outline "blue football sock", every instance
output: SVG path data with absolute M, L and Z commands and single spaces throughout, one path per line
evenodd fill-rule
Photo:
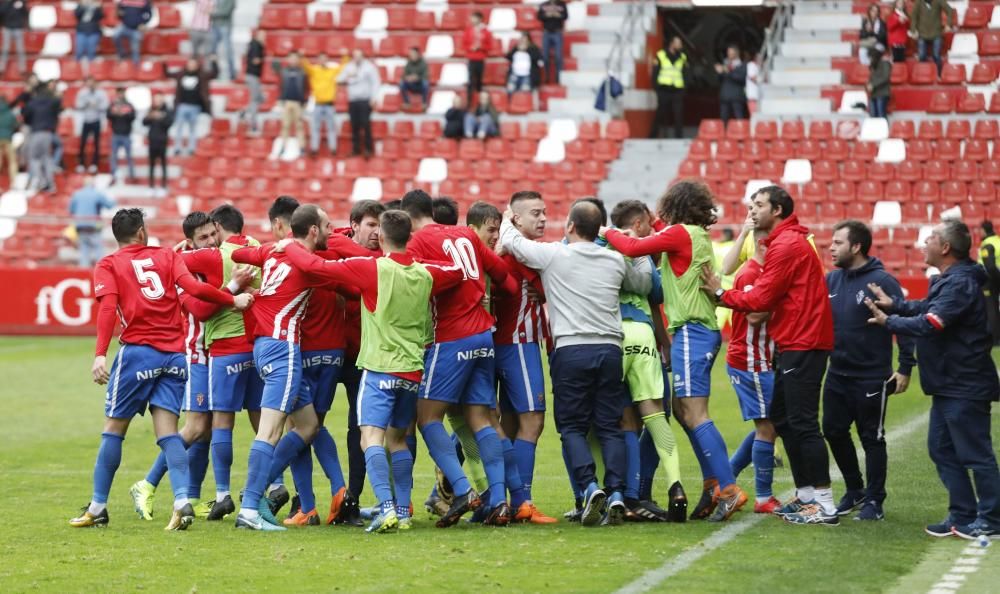
M 516 511 L 522 503 L 528 500 L 523 482 L 518 467 L 513 443 L 508 439 L 503 439 L 501 442 L 505 473 L 505 482 L 507 489 L 510 494 L 510 504 L 512 509 Z
M 447 432 L 440 420 L 422 426 L 420 430 L 430 455 L 436 464 L 442 471 L 452 486 L 455 495 L 462 495 L 468 492 L 471 488 L 455 453 L 455 449 Z
M 721 490 L 735 483 L 728 457 L 725 443 L 713 421 L 709 420 L 696 427 L 692 432 L 710 467 L 713 475 L 718 481 Z
M 233 462 L 232 429 L 212 429 L 211 454 L 211 458 L 216 488 L 216 492 L 230 492 L 230 483 L 231 469 Z
M 624 495 L 626 499 L 639 499 L 640 458 L 639 437 L 637 433 L 633 431 L 623 431 L 624 437 L 626 457 L 626 465 Z
M 209 442 L 203 441 L 200 441 L 190 444 L 187 451 L 190 483 L 188 489 L 188 497 L 201 499 L 201 491 L 208 467 L 210 446 Z
M 340 489 L 345 487 L 345 482 L 339 459 L 337 448 L 334 440 L 326 427 L 320 427 L 316 437 L 312 444 L 316 457 L 326 476 L 330 482 L 331 490 L 331 495 L 336 494 Z
M 312 450 L 309 446 L 302 448 L 291 462 L 290 466 L 293 482 L 297 493 L 300 499 L 300 508 L 303 513 L 309 513 L 315 509 L 315 497 L 312 478 L 313 472 Z
M 93 495 L 93 503 L 106 504 L 114 476 L 121 462 L 122 448 L 124 436 L 106 432 L 102 436 L 98 452 L 93 475 L 94 490 Z
M 452 442 L 455 449 L 455 452 L 460 464 L 464 464 L 465 460 L 464 450 L 463 450 L 461 442 L 457 434 L 453 432 L 450 436 Z
M 268 484 L 268 475 L 274 455 L 275 447 L 265 441 L 259 440 L 254 440 L 251 446 L 248 461 L 248 471 L 246 484 L 241 505 L 241 509 L 256 511 L 266 488 Z
M 382 506 L 393 502 L 393 494 L 390 485 L 390 468 L 384 447 L 380 445 L 371 446 L 365 450 L 365 458 L 368 477 L 376 497 Z
M 504 459 L 503 451 L 498 434 L 490 425 L 476 432 L 475 437 L 480 450 L 480 455 L 490 488 L 490 495 L 489 504 L 490 510 L 506 500 Z
M 285 434 L 275 447 L 271 467 L 268 476 L 269 484 L 276 484 L 278 478 L 282 478 L 283 473 L 300 451 L 306 448 L 307 445 L 294 429 Z
M 652 488 L 656 471 L 660 463 L 659 455 L 656 449 L 654 441 L 650 432 L 643 430 L 640 436 L 639 443 L 640 464 L 639 467 L 639 499 L 644 500 L 652 500 Z
M 145 480 L 153 486 L 157 487 L 167 471 L 167 467 L 165 454 L 161 450 L 158 454 L 153 464 L 147 473 Z
M 772 490 L 774 459 L 774 444 L 760 440 L 754 440 L 752 448 L 752 456 L 755 472 L 755 491 L 756 497 L 763 498 L 768 498 L 772 496 Z
M 184 442 L 179 434 L 175 433 L 157 439 L 157 443 L 165 454 L 171 485 L 175 500 L 187 498 L 190 481 L 187 453 Z
M 693 430 L 683 427 L 684 430 L 688 437 L 691 444 L 702 473 L 703 480 L 706 481 L 717 478 L 714 473 L 706 457 L 702 448 L 699 444 L 698 439 Z
M 413 474 L 414 460 L 411 451 L 408 449 L 391 453 L 391 465 L 396 506 L 406 510 L 406 515 L 409 516 L 409 507 L 411 503 L 411 497 L 413 485 Z
M 411 435 L 405 435 L 405 442 L 410 453 L 413 461 L 415 462 L 417 455 L 417 438 L 415 434 Z
M 536 444 L 525 440 L 515 439 L 513 443 L 515 461 L 524 487 L 524 495 L 527 500 L 532 499 L 531 487 L 533 480 L 535 461 Z
M 744 439 L 740 445 L 730 458 L 730 465 L 735 478 L 751 463 L 752 459 L 751 455 L 756 433 L 755 431 L 751 431 Z

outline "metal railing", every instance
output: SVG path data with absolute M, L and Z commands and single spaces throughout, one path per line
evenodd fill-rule
M 782 0 L 777 6 L 771 21 L 765 32 L 765 38 L 762 49 L 761 80 L 766 82 L 771 71 L 774 59 L 784 38 L 785 29 L 789 26 L 794 12 L 792 0 Z
M 655 21 L 656 9 L 656 0 L 641 0 L 627 4 L 627 11 L 620 30 L 616 33 L 612 47 L 606 59 L 605 66 L 606 77 L 604 83 L 605 112 L 614 117 L 620 117 L 623 111 L 611 95 L 611 77 L 616 77 L 621 83 L 624 79 L 623 73 L 625 68 L 634 68 L 635 61 L 642 57 L 632 55 L 632 50 L 637 36 L 645 36 L 647 32 L 644 25 L 648 14 L 652 14 Z

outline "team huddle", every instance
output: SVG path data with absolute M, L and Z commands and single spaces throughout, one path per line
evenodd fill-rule
M 553 523 L 531 500 L 536 446 L 543 431 L 546 406 L 543 355 L 548 357 L 556 423 L 575 507 L 563 517 L 590 526 L 642 521 L 728 520 L 749 501 L 735 478 L 753 464 L 755 512 L 777 514 L 790 523 L 836 525 L 839 517 L 861 507 L 858 519 L 881 519 L 885 492 L 884 419 L 887 394 L 905 389 L 913 362 L 912 343 L 900 342 L 900 371 L 891 370 L 892 333 L 868 320 L 871 303 L 902 296 L 897 282 L 884 272 L 864 303 L 860 327 L 881 350 L 860 363 L 867 373 L 849 373 L 825 389 L 847 402 L 826 433 L 842 438 L 833 450 L 849 484 L 844 500 L 833 503 L 826 446 L 818 424 L 819 392 L 835 337 L 831 301 L 821 261 L 785 190 L 772 186 L 755 194 L 744 230 L 722 262 L 723 273 L 736 273 L 731 290 L 721 288 L 708 229 L 716 222 L 713 195 L 703 184 L 680 181 L 660 199 L 654 215 L 642 201 L 621 201 L 610 213 L 593 197 L 576 201 L 569 214 L 563 243 L 544 243 L 545 201 L 536 191 L 515 192 L 505 213 L 486 203 L 473 204 L 462 227 L 453 204 L 414 189 L 393 205 L 362 200 L 352 207 L 349 229 L 333 229 L 324 209 L 280 196 L 268 211 L 274 241 L 262 245 L 243 233 L 243 215 L 231 205 L 189 214 L 182 223 L 185 240 L 172 249 L 148 246 L 142 212 L 123 208 L 111 220 L 119 250 L 98 262 L 93 280 L 99 304 L 94 381 L 107 385 L 104 429 L 95 467 L 93 499 L 70 524 L 76 527 L 108 525 L 107 502 L 129 421 L 149 408 L 161 454 L 130 492 L 140 518 L 152 520 L 157 486 L 167 472 L 175 498 L 167 530 L 185 530 L 199 517 L 214 522 L 234 515 L 237 528 L 272 531 L 324 523 L 363 526 L 375 534 L 411 528 L 417 432 L 436 466 L 436 481 L 424 504 L 444 529 L 471 512 L 470 521 L 498 527 L 514 522 Z M 722 343 L 717 306 L 733 309 L 726 367 L 744 419 L 755 425 L 732 455 L 710 416 L 711 372 Z M 835 276 L 866 260 L 872 237 L 860 223 L 840 225 L 834 234 Z M 702 489 L 691 511 L 682 484 L 674 425 L 686 432 L 702 470 Z M 233 428 L 243 409 L 256 434 L 248 453 L 246 482 L 239 496 L 232 495 Z M 339 383 L 348 395 L 347 443 L 349 475 L 346 481 L 327 419 Z M 796 496 L 782 505 L 772 493 L 776 438 L 781 436 L 796 483 Z M 313 483 L 313 455 L 330 483 L 330 511 L 321 520 Z M 868 458 L 867 490 L 861 479 L 849 430 L 857 423 Z M 668 497 L 663 508 L 653 500 L 654 477 L 661 465 Z M 875 412 L 860 411 L 852 399 L 875 383 L 880 398 L 861 403 Z M 107 351 L 117 320 L 122 323 L 119 351 L 108 369 Z M 362 510 L 358 501 L 367 476 L 378 504 Z M 284 520 L 275 515 L 291 499 L 283 478 L 290 469 L 296 495 Z M 216 497 L 201 498 L 209 461 L 214 473 Z M 814 299 L 791 298 L 794 283 Z

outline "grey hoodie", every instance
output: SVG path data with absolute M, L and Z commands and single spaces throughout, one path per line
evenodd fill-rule
M 92 90 L 85 86 L 78 94 L 76 98 L 75 109 L 81 113 L 84 123 L 91 123 L 100 121 L 110 104 L 107 95 L 103 90 L 99 88 Z

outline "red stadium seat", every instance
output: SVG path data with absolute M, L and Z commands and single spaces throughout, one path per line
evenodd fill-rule
M 884 191 L 882 182 L 869 179 L 860 182 L 857 187 L 857 199 L 863 202 L 873 203 L 883 199 Z
M 907 159 L 913 161 L 925 161 L 933 157 L 930 141 L 918 139 L 907 142 Z
M 984 180 L 996 183 L 1000 183 L 1000 160 L 994 159 L 995 160 L 985 161 L 981 164 L 980 173 L 980 177 Z
M 1000 127 L 995 119 L 981 119 L 976 121 L 972 136 L 976 139 L 991 141 L 997 139 L 998 134 L 998 130 Z
M 987 160 L 989 157 L 989 146 L 987 140 L 975 139 L 966 141 L 963 154 L 963 158 L 966 160 L 978 162 Z
M 567 160 L 581 161 L 588 160 L 591 156 L 590 143 L 578 139 L 567 143 L 565 147 L 566 157 Z
M 895 176 L 895 169 L 893 165 L 886 163 L 873 162 L 868 165 L 867 175 L 868 179 L 880 182 L 886 182 L 892 180 Z
M 504 161 L 511 159 L 513 146 L 517 139 L 511 140 L 504 137 L 487 139 L 485 147 L 485 151 L 491 160 Z
M 920 162 L 915 160 L 907 160 L 897 166 L 896 175 L 897 179 L 910 182 L 916 181 L 920 179 L 922 175 L 922 167 Z
M 953 161 L 959 159 L 961 156 L 961 144 L 959 141 L 950 139 L 943 139 L 934 143 L 935 148 L 934 152 L 935 158 L 946 161 Z
M 767 179 L 777 183 L 782 177 L 784 170 L 784 163 L 777 161 L 761 161 L 758 166 L 758 177 L 761 179 Z
M 439 120 L 425 120 L 420 122 L 418 137 L 427 140 L 433 140 L 442 136 L 442 126 Z
M 979 113 L 985 111 L 986 107 L 984 96 L 980 93 L 967 93 L 960 98 L 956 107 L 956 113 Z
M 911 120 L 892 120 L 890 127 L 890 137 L 906 140 L 909 140 L 915 137 L 914 126 L 914 122 Z
M 705 164 L 705 179 L 714 182 L 720 182 L 729 179 L 729 171 L 727 163 L 720 161 L 711 161 Z
M 992 64 L 983 62 L 973 66 L 972 72 L 970 80 L 970 84 L 975 85 L 987 85 L 991 84 L 996 80 L 997 76 L 996 70 Z
M 949 113 L 953 112 L 955 108 L 953 96 L 948 93 L 939 91 L 932 94 L 927 110 L 928 113 Z
M 924 179 L 939 183 L 948 179 L 949 175 L 949 169 L 948 164 L 943 161 L 937 160 L 931 160 L 924 164 Z
M 845 217 L 847 218 L 864 221 L 870 221 L 872 217 L 872 206 L 863 202 L 850 202 L 845 205 Z M 858 198 L 861 198 L 861 191 L 859 186 Z
M 802 199 L 807 202 L 825 203 L 829 198 L 829 193 L 827 183 L 814 180 L 804 185 L 802 191 Z
M 630 130 L 628 122 L 624 120 L 612 120 L 607 123 L 604 135 L 605 139 L 621 142 L 630 137 Z
M 809 138 L 812 140 L 827 140 L 833 137 L 832 127 L 832 123 L 827 120 L 810 121 L 809 128 Z
M 855 200 L 855 184 L 851 182 L 842 179 L 832 182 L 830 190 L 830 197 L 832 201 L 841 202 L 850 202 Z
M 741 155 L 742 151 L 739 141 L 727 140 L 720 140 L 716 145 L 715 159 L 720 160 L 728 161 L 736 159 Z
M 594 142 L 592 148 L 592 154 L 594 159 L 603 162 L 609 162 L 617 159 L 620 153 L 621 144 L 616 141 L 608 139 L 602 139 Z
M 912 199 L 924 203 L 929 203 L 933 204 L 938 202 L 940 193 L 939 187 L 938 183 L 925 180 L 920 180 L 914 183 Z
M 839 170 L 836 163 L 826 160 L 819 160 L 812 163 L 812 172 L 813 180 L 825 183 L 834 181 L 840 177 Z
M 688 151 L 688 159 L 707 160 L 712 158 L 711 146 L 709 141 L 700 139 L 693 139 Z
M 769 157 L 773 160 L 784 161 L 795 157 L 796 153 L 796 142 L 783 139 L 770 143 Z
M 992 30 L 984 32 L 980 38 L 979 49 L 979 56 L 993 56 L 1000 55 L 1000 31 Z
M 515 92 L 512 96 L 509 102 L 508 111 L 511 114 L 516 114 L 521 115 L 529 113 L 533 107 L 533 99 L 531 93 L 527 92 Z
M 842 172 L 842 179 L 852 182 L 859 182 L 867 178 L 866 161 L 858 160 L 851 160 L 843 163 Z
M 978 180 L 978 164 L 974 161 L 963 160 L 955 162 L 952 166 L 952 177 L 958 181 L 971 182 Z
M 805 138 L 805 130 L 803 122 L 800 120 L 790 120 L 782 123 L 781 130 L 781 140 L 792 142 L 801 140 Z M 812 131 L 812 125 L 809 130 Z
M 578 124 L 578 139 L 591 141 L 599 139 L 601 132 L 600 129 L 600 123 L 596 121 L 586 121 Z
M 523 137 L 533 140 L 540 140 L 546 136 L 548 132 L 548 124 L 544 121 L 529 121 L 526 126 L 525 132 Z
M 946 127 L 945 137 L 949 139 L 959 140 L 963 140 L 971 137 L 971 128 L 969 120 L 949 120 Z
M 829 224 L 837 222 L 845 218 L 845 209 L 842 203 L 830 201 L 818 203 L 818 219 L 821 224 Z
M 765 120 L 763 121 L 759 121 L 755 124 L 753 137 L 757 140 L 764 141 L 771 141 L 778 138 L 778 129 L 777 122 L 770 120 Z
M 970 2 L 966 11 L 965 16 L 962 22 L 962 27 L 966 29 L 984 29 L 990 22 L 992 13 L 995 8 L 992 4 L 984 3 Z
M 743 119 L 731 119 L 726 128 L 726 139 L 741 141 L 750 138 L 750 125 L 749 120 Z
M 890 180 L 885 185 L 884 195 L 886 200 L 891 200 L 901 202 L 909 201 L 910 197 L 911 184 L 907 181 L 895 180 Z
M 966 182 L 959 180 L 945 180 L 941 186 L 941 195 L 947 200 L 952 200 L 963 201 L 967 200 L 969 195 L 968 190 L 968 186 Z
M 940 81 L 941 84 L 951 85 L 964 84 L 967 78 L 965 64 L 952 64 L 950 63 L 943 66 Z
M 722 121 L 717 119 L 703 119 L 699 125 L 698 133 L 697 137 L 704 140 L 715 141 L 721 140 L 724 136 L 725 132 L 724 126 Z
M 934 84 L 937 79 L 937 75 L 936 64 L 929 62 L 920 62 L 913 65 L 910 71 L 910 84 L 919 85 L 927 85 Z
M 920 122 L 919 129 L 918 138 L 926 140 L 937 140 L 943 136 L 942 129 L 942 122 L 939 120 L 924 120 Z
M 822 158 L 823 154 L 823 146 L 819 141 L 809 140 L 804 140 L 799 143 L 797 152 L 794 153 L 791 158 L 796 158 L 807 159 L 813 161 Z
M 701 164 L 695 161 L 689 160 L 683 160 L 678 167 L 677 177 L 680 179 L 684 179 L 697 178 L 701 177 Z
M 756 138 L 745 142 L 744 141 L 742 158 L 748 159 L 754 161 L 766 160 L 768 157 L 768 147 L 769 141 L 760 140 Z
M 899 62 L 897 63 L 892 63 L 891 77 L 890 81 L 891 85 L 905 85 L 909 76 L 909 71 L 905 62 Z
M 979 203 L 993 205 L 997 197 L 994 183 L 987 181 L 979 180 L 971 183 L 969 189 L 969 194 L 971 201 Z
M 869 67 L 859 63 L 854 63 L 846 73 L 846 84 L 855 86 L 859 86 L 867 84 L 870 77 L 870 71 Z
M 1000 114 L 1000 93 L 994 93 L 991 98 L 989 106 L 987 112 L 991 114 Z
M 284 12 L 282 9 L 272 5 L 265 5 L 262 10 L 258 26 L 262 29 L 285 29 Z
M 587 161 L 583 163 L 581 174 L 584 180 L 596 183 L 605 179 L 607 173 L 605 163 L 594 161 Z
M 332 11 L 318 11 L 314 14 L 311 27 L 313 30 L 322 31 L 334 30 L 335 25 Z
M 835 161 L 842 161 L 848 158 L 850 149 L 846 141 L 838 138 L 833 138 L 827 141 L 825 154 L 826 158 Z
M 868 161 L 872 160 L 876 157 L 878 150 L 878 143 L 872 142 L 856 141 L 851 146 L 851 159 L 860 159 Z
M 754 167 L 752 162 L 743 160 L 732 161 L 730 172 L 730 178 L 733 180 L 745 182 L 754 177 Z

